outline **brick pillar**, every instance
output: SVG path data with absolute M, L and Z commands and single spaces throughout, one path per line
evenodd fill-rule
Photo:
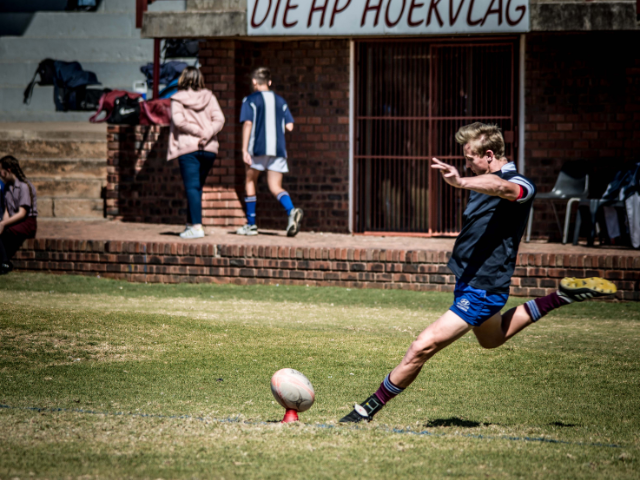
M 272 70 L 273 90 L 285 98 L 295 119 L 295 130 L 286 134 L 290 173 L 285 175 L 283 186 L 290 193 L 295 206 L 305 209 L 303 230 L 317 230 L 335 232 L 348 232 L 349 96 L 349 43 L 345 40 L 296 41 L 282 42 L 255 42 L 220 40 L 212 39 L 201 45 L 200 60 L 207 85 L 218 98 L 226 118 L 225 128 L 219 137 L 223 172 L 212 180 L 220 182 L 236 200 L 244 195 L 244 167 L 241 156 L 241 138 L 242 134 L 239 116 L 242 99 L 250 93 L 249 73 L 256 67 L 265 66 Z M 286 214 L 269 192 L 264 178 L 258 184 L 258 224 L 260 228 L 283 229 L 286 225 Z
M 202 72 L 205 77 L 206 87 L 216 95 L 226 120 L 223 130 L 217 135 L 220 144 L 218 158 L 211 174 L 208 178 L 203 195 L 203 224 L 208 225 L 234 225 L 239 226 L 245 223 L 243 206 L 241 201 L 244 190 L 244 168 L 240 153 L 241 128 L 238 121 L 239 109 L 236 92 L 238 80 L 235 75 L 237 47 L 238 42 L 225 40 L 211 40 L 201 46 L 199 57 Z

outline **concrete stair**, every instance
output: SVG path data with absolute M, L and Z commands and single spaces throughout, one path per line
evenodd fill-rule
M 140 71 L 141 66 L 153 60 L 153 40 L 141 38 L 139 29 L 135 29 L 135 0 L 103 0 L 97 12 L 38 11 L 29 13 L 3 13 L 0 17 L 0 122 L 50 122 L 54 121 L 73 122 L 86 121 L 94 112 L 56 112 L 53 100 L 53 87 L 36 86 L 30 104 L 25 106 L 22 101 L 23 90 L 31 80 L 40 61 L 46 58 L 68 61 L 78 60 L 84 69 L 95 73 L 102 85 L 94 87 L 131 90 L 134 81 L 146 79 Z M 149 11 L 184 11 L 185 0 L 157 1 L 149 6 Z M 16 32 L 16 24 L 21 26 Z
M 105 205 L 103 192 L 106 185 L 107 171 L 107 157 L 106 124 L 96 125 L 85 123 L 10 123 L 0 125 L 0 156 L 9 154 L 17 157 L 25 174 L 36 188 L 38 196 L 38 211 L 40 218 L 63 220 L 95 219 L 103 219 Z

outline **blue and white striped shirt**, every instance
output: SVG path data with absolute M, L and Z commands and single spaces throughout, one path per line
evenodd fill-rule
M 240 122 L 252 121 L 252 127 L 248 149 L 249 154 L 253 156 L 273 156 L 287 158 L 285 139 L 285 125 L 295 122 L 286 102 L 283 98 L 271 91 L 255 92 L 243 99 L 240 116 Z

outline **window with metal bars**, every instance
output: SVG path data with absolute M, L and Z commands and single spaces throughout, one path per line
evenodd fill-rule
M 497 124 L 502 128 L 506 143 L 506 154 L 511 160 L 515 156 L 516 88 L 516 50 L 515 38 L 471 41 L 467 40 L 390 40 L 360 41 L 356 42 L 355 151 L 355 206 L 356 230 L 361 233 L 390 233 L 414 235 L 456 235 L 460 229 L 468 192 L 449 187 L 430 167 L 430 158 L 435 157 L 455 165 L 466 175 L 465 163 L 461 147 L 456 144 L 454 136 L 460 126 L 477 121 Z

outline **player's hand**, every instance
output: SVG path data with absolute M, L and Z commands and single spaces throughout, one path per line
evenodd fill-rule
M 251 156 L 248 152 L 243 152 L 243 159 L 244 163 L 250 166 L 252 165 L 252 161 Z
M 3 222 L 0 222 L 0 234 L 2 234 L 4 230 L 5 226 Z
M 462 181 L 458 169 L 454 166 L 445 163 L 441 161 L 436 158 L 432 158 L 433 165 L 432 163 L 431 167 L 440 171 L 443 179 L 446 183 L 455 187 L 461 187 Z

